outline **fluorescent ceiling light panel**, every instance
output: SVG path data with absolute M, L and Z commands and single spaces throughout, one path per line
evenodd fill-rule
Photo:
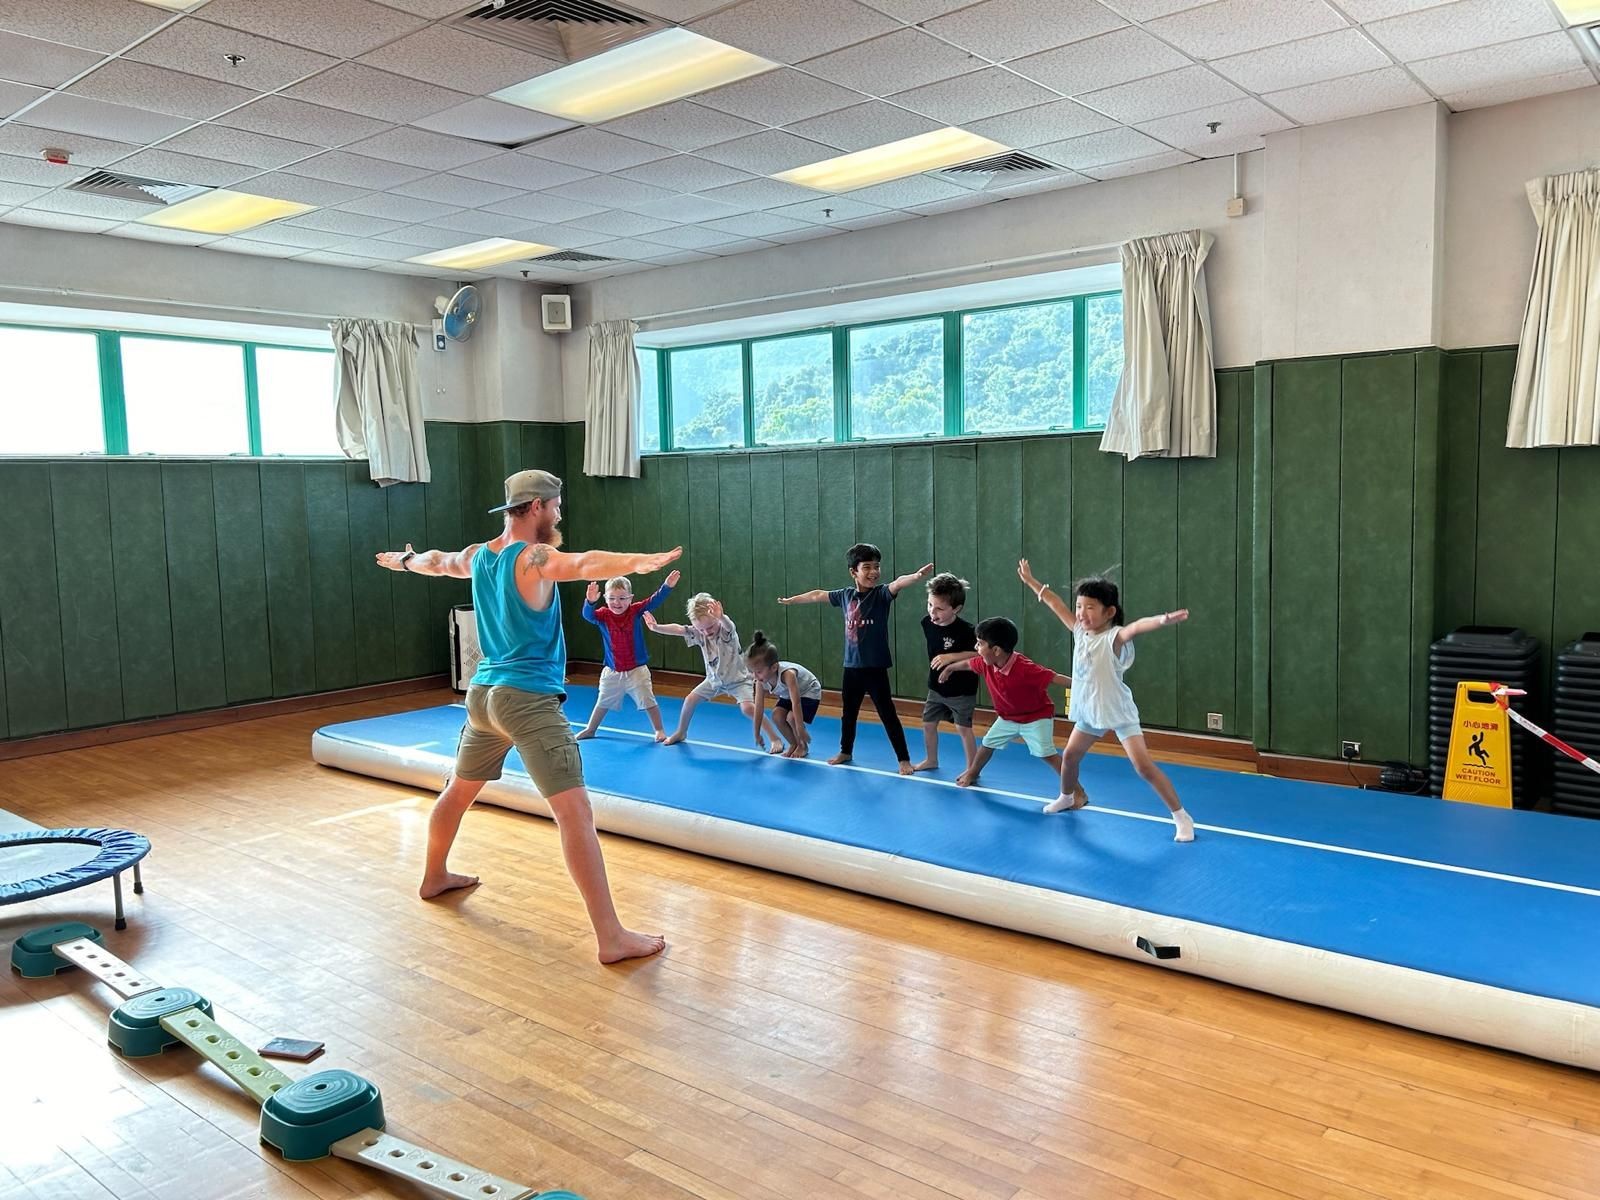
M 492 98 L 577 122 L 600 123 L 776 69 L 776 63 L 679 28 L 670 28 L 493 93 Z
M 955 127 L 938 130 L 799 167 L 773 175 L 774 179 L 826 192 L 843 192 L 1009 152 L 1012 148 Z
M 1600 0 L 1555 0 L 1556 6 L 1569 26 L 1580 26 L 1600 21 Z
M 218 188 L 140 218 L 139 223 L 206 233 L 232 234 L 277 220 L 311 211 L 317 206 Z
M 473 270 L 519 259 L 531 258 L 554 252 L 557 247 L 498 238 L 490 238 L 410 258 L 405 261 L 425 265 Z

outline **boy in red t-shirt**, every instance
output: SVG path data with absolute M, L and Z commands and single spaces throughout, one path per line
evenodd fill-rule
M 976 629 L 976 655 L 958 651 L 933 657 L 931 667 L 941 670 L 941 680 L 957 669 L 975 671 L 988 687 L 998 716 L 985 734 L 972 765 L 955 780 L 959 787 L 972 786 L 995 751 L 1019 737 L 1034 755 L 1044 761 L 1058 777 L 1062 758 L 1053 743 L 1054 706 L 1047 689 L 1052 682 L 1070 686 L 1071 678 L 1034 662 L 1016 651 L 1019 635 L 1016 626 L 1007 618 L 995 617 L 980 621 Z

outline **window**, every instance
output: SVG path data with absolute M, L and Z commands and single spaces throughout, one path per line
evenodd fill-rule
M 335 356 L 332 352 L 253 346 L 260 433 L 259 453 L 266 455 L 315 456 L 341 456 L 336 431 Z
M 1121 376 L 1123 364 L 1123 304 L 1121 292 L 1086 298 L 1085 303 L 1085 362 L 1086 423 L 1090 426 L 1104 426 Z
M 850 359 L 850 433 L 855 438 L 913 438 L 944 433 L 944 340 L 942 319 L 930 319 L 851 329 L 849 333 Z
M 834 392 L 832 334 L 824 332 L 752 342 L 751 347 L 751 369 L 755 444 L 762 445 L 809 443 L 831 440 L 834 435 Z
M 250 444 L 243 349 L 237 344 L 141 337 L 122 337 L 122 378 L 129 454 L 210 455 L 249 454 Z
M 742 350 L 738 343 L 671 351 L 668 356 L 673 446 L 680 449 L 733 447 L 746 445 Z
M 654 349 L 642 348 L 636 350 L 640 379 L 639 402 L 639 447 L 641 453 L 657 452 L 661 449 L 659 416 L 661 408 L 659 369 L 659 352 Z
M 1067 301 L 1029 305 L 967 314 L 962 317 L 964 432 L 989 433 L 1073 427 L 1074 421 L 1074 303 Z
M 0 455 L 35 455 L 102 453 L 107 449 L 101 397 L 98 339 L 95 333 L 0 327 Z

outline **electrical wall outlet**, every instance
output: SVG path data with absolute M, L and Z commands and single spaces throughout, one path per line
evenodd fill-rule
M 1360 741 L 1346 740 L 1341 741 L 1341 754 L 1343 759 L 1348 760 L 1358 760 L 1361 755 L 1361 745 Z
M 1208 731 L 1222 731 L 1224 727 L 1223 715 L 1220 713 L 1212 712 L 1207 714 L 1206 721 Z

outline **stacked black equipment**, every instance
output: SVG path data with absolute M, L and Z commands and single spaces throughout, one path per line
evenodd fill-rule
M 1552 729 L 1555 735 L 1591 757 L 1600 760 L 1600 632 L 1588 632 L 1564 648 L 1556 658 Z M 1549 752 L 1554 756 L 1552 802 L 1554 811 L 1580 816 L 1600 817 L 1600 776 L 1551 748 Z
M 1529 693 L 1510 700 L 1511 707 L 1533 719 L 1539 669 L 1539 642 L 1519 628 L 1465 625 L 1429 646 L 1429 794 L 1440 797 L 1443 790 L 1457 684 L 1464 681 L 1494 681 Z M 1537 756 L 1542 745 L 1514 724 L 1510 730 L 1513 796 L 1515 807 L 1532 807 L 1537 800 Z

